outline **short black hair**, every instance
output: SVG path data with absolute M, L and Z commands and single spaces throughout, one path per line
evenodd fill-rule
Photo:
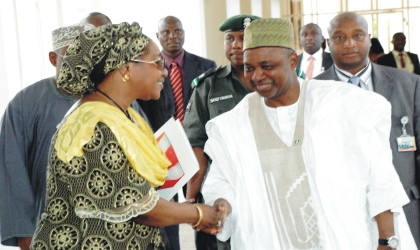
M 384 53 L 384 50 L 382 46 L 381 45 L 381 44 L 377 38 L 371 38 L 371 45 L 370 52 L 376 54 Z

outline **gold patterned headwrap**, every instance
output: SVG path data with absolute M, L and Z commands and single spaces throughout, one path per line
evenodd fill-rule
M 70 95 L 82 95 L 94 91 L 96 86 L 102 82 L 107 73 L 122 66 L 128 61 L 145 53 L 144 49 L 151 40 L 142 33 L 142 29 L 137 22 L 130 24 L 124 22 L 120 24 L 102 26 L 97 28 L 80 34 L 73 42 L 68 49 L 64 58 L 60 73 L 57 82 L 57 88 Z
M 249 26 L 245 28 L 244 33 L 244 40 L 243 51 L 244 50 L 260 47 L 272 47 L 270 46 L 288 48 L 294 50 L 294 38 L 293 27 L 291 22 L 287 20 L 278 18 L 263 18 L 265 19 L 254 20 Z
M 76 24 L 69 26 L 65 27 L 61 27 L 57 29 L 52 31 L 52 43 L 53 51 L 55 51 L 61 48 L 71 45 L 71 44 L 76 37 L 81 33 L 95 28 L 96 27 L 91 24 Z

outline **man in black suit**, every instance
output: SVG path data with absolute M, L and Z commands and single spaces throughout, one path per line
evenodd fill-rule
M 330 68 L 333 63 L 333 61 L 330 54 L 324 51 L 321 46 L 324 41 L 324 37 L 322 35 L 322 31 L 318 25 L 313 23 L 309 23 L 302 27 L 300 31 L 300 43 L 304 50 L 302 54 L 298 56 L 298 62 L 296 70 L 299 74 L 299 69 L 305 73 L 306 79 L 311 79 L 317 75 Z
M 419 180 L 420 154 L 420 148 L 410 147 L 406 151 L 402 145 L 398 145 L 397 140 L 405 131 L 408 139 L 420 146 L 420 77 L 400 70 L 371 63 L 368 58 L 368 54 L 371 44 L 367 21 L 361 16 L 353 12 L 344 12 L 332 19 L 328 28 L 329 38 L 328 43 L 334 63 L 330 69 L 319 75 L 314 79 L 329 80 L 337 80 L 346 82 L 350 80 L 356 85 L 369 91 L 373 91 L 385 97 L 392 104 L 392 120 L 390 138 L 393 159 L 393 163 L 407 194 L 411 202 L 403 207 L 407 219 L 418 248 L 420 249 L 420 197 L 418 184 Z
M 208 70 L 216 67 L 215 62 L 187 52 L 183 48 L 185 33 L 181 21 L 177 18 L 172 16 L 168 16 L 161 19 L 158 24 L 158 31 L 156 35 L 162 47 L 161 55 L 165 59 L 168 72 L 168 77 L 166 77 L 163 83 L 164 87 L 158 100 L 143 101 L 137 100 L 149 119 L 152 129 L 156 131 L 169 119 L 176 116 L 177 108 L 175 102 L 174 89 L 170 80 L 170 76 L 173 69 L 173 63 L 175 62 L 181 76 L 183 109 L 180 112 L 184 113 L 193 90 L 191 86 L 192 81 L 197 77 Z M 179 235 L 179 225 L 175 225 L 163 228 L 161 231 L 165 242 L 167 250 L 180 250 Z M 178 201 L 177 195 L 173 198 Z
M 392 51 L 385 55 L 377 59 L 378 64 L 396 68 L 402 69 L 408 72 L 413 73 L 420 75 L 420 65 L 418 55 L 416 54 L 404 51 L 404 48 L 406 44 L 406 36 L 400 32 L 393 35 L 392 43 L 394 47 L 393 51 Z

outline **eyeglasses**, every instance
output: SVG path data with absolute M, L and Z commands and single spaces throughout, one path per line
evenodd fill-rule
M 136 59 L 134 60 L 130 60 L 130 62 L 140 63 L 155 64 L 160 70 L 164 70 L 166 65 L 164 58 L 159 58 L 153 61 L 145 61 Z

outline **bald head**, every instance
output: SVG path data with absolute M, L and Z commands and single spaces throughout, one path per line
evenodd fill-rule
M 93 12 L 88 15 L 88 16 L 81 20 L 81 22 L 82 24 L 87 23 L 94 25 L 95 27 L 99 27 L 105 25 L 112 24 L 112 23 L 109 17 L 101 13 L 97 12 Z
M 368 32 L 368 25 L 366 20 L 361 16 L 353 12 L 346 12 L 338 15 L 331 20 L 328 27 L 329 38 L 328 43 L 334 63 L 339 68 L 345 70 L 353 74 L 355 74 L 364 68 L 369 61 L 368 56 L 369 50 L 371 46 L 370 34 Z
M 173 16 L 167 16 L 163 18 L 158 22 L 158 31 L 156 34 L 157 38 L 161 44 L 163 53 L 170 57 L 175 58 L 183 51 L 184 38 L 184 32 L 183 27 L 181 21 L 177 18 Z
M 176 17 L 172 16 L 167 16 L 159 20 L 158 25 L 158 31 L 159 31 L 165 26 L 168 24 L 178 24 L 182 29 L 182 24 L 180 20 Z
M 343 12 L 334 17 L 329 23 L 327 30 L 329 34 L 330 38 L 333 31 L 342 23 L 346 21 L 350 21 L 350 20 L 357 23 L 360 27 L 365 29 L 367 33 L 368 29 L 368 24 L 365 18 L 354 12 Z

